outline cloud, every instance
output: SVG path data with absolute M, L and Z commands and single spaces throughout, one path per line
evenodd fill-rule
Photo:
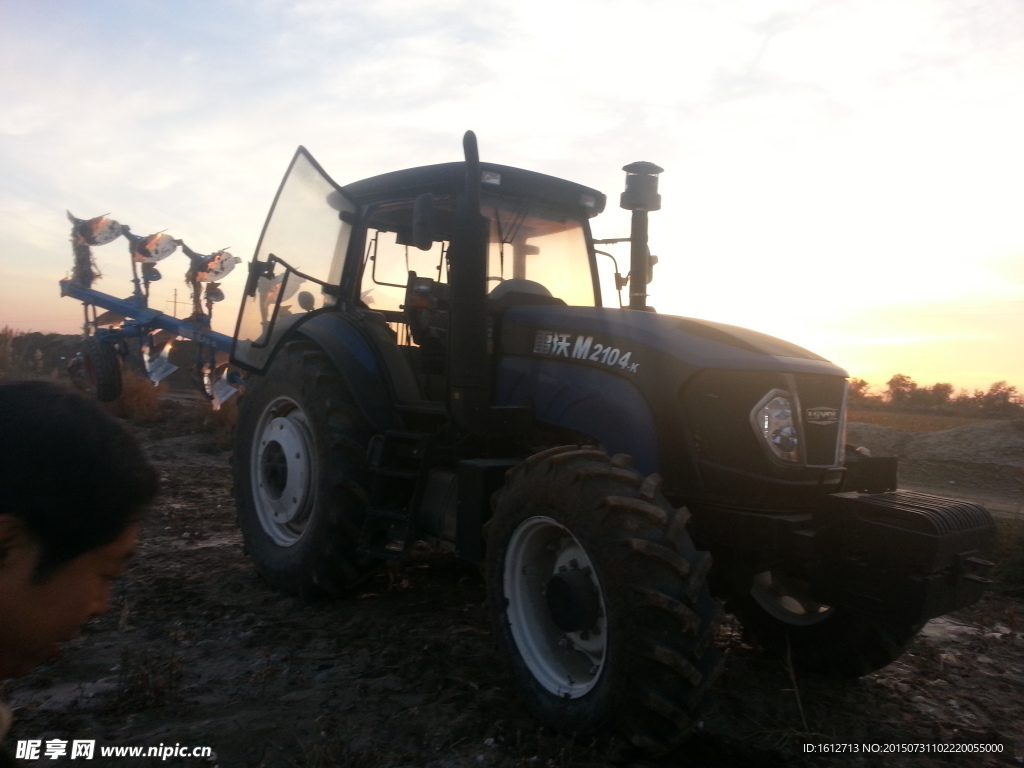
M 1022 240 L 1018 220 L 1024 204 L 1024 116 L 1017 107 L 1024 82 L 1024 5 L 1008 0 L 966 5 L 958 0 L 713 2 L 570 0 L 564 2 L 468 0 L 348 2 L 299 0 L 63 3 L 39 0 L 6 6 L 0 40 L 0 100 L 0 259 L 29 258 L 55 282 L 69 263 L 64 208 L 85 217 L 109 211 L 142 232 L 166 228 L 204 251 L 227 245 L 248 259 L 281 175 L 296 145 L 305 144 L 339 183 L 407 166 L 460 159 L 462 131 L 476 129 L 484 158 L 578 180 L 609 194 L 609 211 L 594 224 L 598 236 L 625 236 L 629 217 L 616 206 L 626 162 L 644 159 L 662 164 L 663 211 L 651 217 L 652 248 L 662 257 L 655 289 L 658 307 L 785 331 L 824 316 L 842 318 L 941 300 L 940 306 L 1020 299 Z M 122 246 L 111 244 L 100 254 L 110 273 L 103 287 L 117 294 Z

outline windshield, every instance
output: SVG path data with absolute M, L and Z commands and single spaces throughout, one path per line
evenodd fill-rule
M 491 231 L 488 258 L 488 286 L 491 290 L 501 281 L 513 278 L 530 280 L 541 284 L 555 296 L 571 306 L 596 306 L 596 300 L 584 221 L 569 216 L 554 208 L 523 200 L 517 201 L 490 195 L 482 195 L 480 212 L 489 218 Z

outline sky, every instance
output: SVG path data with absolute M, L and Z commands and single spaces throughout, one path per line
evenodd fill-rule
M 662 210 L 650 216 L 651 250 L 659 256 L 650 301 L 659 311 L 750 327 L 805 346 L 882 389 L 894 373 L 975 390 L 1004 379 L 1024 390 L 1024 9 L 1021 0 L 490 0 L 89 0 L 0 0 L 0 328 L 72 333 L 79 329 L 83 310 L 57 288 L 72 266 L 65 209 L 84 219 L 107 213 L 140 235 L 165 230 L 204 253 L 225 247 L 248 262 L 281 176 L 301 143 L 340 184 L 406 167 L 461 159 L 461 134 L 475 130 L 483 159 L 571 179 L 607 193 L 609 210 L 591 223 L 596 238 L 627 237 L 630 215 L 617 207 L 626 164 L 643 159 L 661 165 Z M 103 277 L 94 287 L 121 297 L 132 292 L 125 240 L 94 249 Z M 185 257 L 175 254 L 159 265 L 165 279 L 153 286 L 152 307 L 172 312 L 173 289 L 186 302 Z M 245 270 L 239 268 L 223 284 L 228 299 L 215 309 L 214 329 L 232 331 Z

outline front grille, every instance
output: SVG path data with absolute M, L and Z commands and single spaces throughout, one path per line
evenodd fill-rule
M 796 405 L 804 432 L 805 461 L 808 466 L 835 466 L 842 463 L 841 446 L 846 387 L 846 380 L 833 376 L 799 374 L 794 377 L 796 385 Z
M 688 381 L 680 395 L 700 483 L 692 491 L 706 501 L 725 504 L 740 504 L 747 508 L 802 508 L 815 503 L 822 494 L 836 491 L 843 475 L 834 468 L 840 466 L 846 381 L 844 377 L 813 374 L 795 374 L 766 371 L 720 370 L 703 370 Z M 752 414 L 762 400 L 775 389 L 786 393 L 791 399 L 794 416 L 798 417 L 801 458 L 798 462 L 783 461 L 774 455 L 759 432 Z M 815 423 L 805 423 L 807 408 L 813 410 Z

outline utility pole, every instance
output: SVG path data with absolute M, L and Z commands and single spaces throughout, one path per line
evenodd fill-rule
M 173 299 L 165 303 L 173 305 L 172 317 L 173 316 L 177 319 L 177 306 L 180 304 L 185 305 L 189 302 L 179 302 L 177 298 L 178 290 L 176 287 L 173 292 Z

